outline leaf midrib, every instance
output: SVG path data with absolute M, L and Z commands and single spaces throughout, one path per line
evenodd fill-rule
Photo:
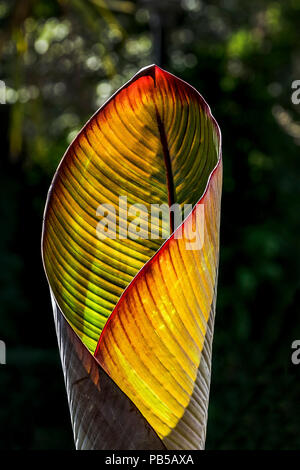
M 164 125 L 156 105 L 155 103 L 156 118 L 163 150 L 164 160 L 166 171 L 166 175 L 168 195 L 168 201 L 169 209 L 176 201 L 176 195 L 175 191 L 173 174 L 172 169 L 171 159 L 168 146 L 167 138 Z M 170 233 L 174 233 L 174 212 L 170 210 Z

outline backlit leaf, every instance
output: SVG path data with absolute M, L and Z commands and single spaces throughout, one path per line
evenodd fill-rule
M 58 169 L 49 192 L 45 213 L 42 246 L 44 263 L 55 305 L 81 340 L 83 350 L 92 354 L 114 382 L 138 409 L 167 448 L 204 448 L 209 389 L 212 340 L 218 264 L 220 206 L 222 173 L 219 129 L 206 103 L 196 90 L 181 80 L 154 65 L 142 70 L 125 85 L 92 117 L 68 149 Z M 126 225 L 127 215 L 120 205 L 120 195 L 129 206 L 138 203 L 145 222 L 138 237 L 124 237 L 125 229 L 132 236 L 133 224 Z M 161 222 L 158 211 L 153 211 L 153 205 L 180 205 L 182 216 L 185 203 L 194 207 L 181 225 L 175 224 L 173 214 Z M 100 239 L 97 230 L 99 226 L 99 206 L 105 204 L 110 218 L 117 221 L 116 233 L 109 227 L 108 233 L 112 238 Z M 160 237 L 153 238 L 152 228 L 161 229 Z

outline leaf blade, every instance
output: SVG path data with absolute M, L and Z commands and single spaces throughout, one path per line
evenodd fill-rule
M 168 448 L 204 448 L 210 374 L 210 359 L 217 274 L 219 242 L 219 222 L 222 170 L 220 148 L 220 132 L 207 104 L 195 89 L 181 80 L 155 66 L 150 66 L 139 73 L 113 96 L 91 119 L 68 149 L 55 176 L 46 207 L 42 246 L 45 269 L 56 303 L 75 332 L 109 375 L 136 406 Z M 180 228 L 163 244 L 163 238 L 152 239 L 148 228 L 146 239 L 97 240 L 97 203 L 109 203 L 117 210 L 118 195 L 126 196 L 129 203 L 144 203 L 143 212 L 148 213 L 153 204 L 178 202 L 182 208 L 184 204 L 197 204 L 181 226 L 190 234 L 200 234 L 204 225 L 205 245 L 197 251 L 197 256 L 183 246 L 187 239 L 179 240 L 175 236 Z M 204 203 L 208 209 L 203 225 L 198 223 L 196 216 L 198 208 Z M 164 232 L 173 231 L 173 221 L 171 217 L 163 227 Z M 159 217 L 153 221 L 159 226 Z
M 94 353 L 101 331 L 123 291 L 143 266 L 157 251 L 163 242 L 163 238 L 155 239 L 148 234 L 147 239 L 99 240 L 96 234 L 98 220 L 96 215 L 99 204 L 111 204 L 118 211 L 118 197 L 122 195 L 128 197 L 128 204 L 143 203 L 147 213 L 151 213 L 151 204 L 169 203 L 173 198 L 180 204 L 195 203 L 203 192 L 209 173 L 218 157 L 216 151 L 207 164 L 205 132 L 205 122 L 209 108 L 197 92 L 182 81 L 155 66 L 150 66 L 139 73 L 113 96 L 91 119 L 68 149 L 55 176 L 46 205 L 43 235 L 43 256 L 46 273 L 57 302 L 68 320 L 87 347 Z M 164 146 L 161 141 L 161 131 L 157 119 L 157 112 L 163 125 L 171 160 L 172 176 L 166 167 Z M 151 220 L 156 226 L 160 226 L 159 215 Z M 210 126 L 209 140 L 215 139 L 215 133 Z M 170 222 L 163 226 L 164 233 L 170 232 Z M 170 178 L 172 178 L 174 195 L 170 197 Z M 192 132 L 186 132 L 190 125 Z
M 189 405 L 194 390 L 209 323 L 214 316 L 214 302 L 217 279 L 219 240 L 219 210 L 221 191 L 222 169 L 220 161 L 211 178 L 206 192 L 183 225 L 189 234 L 193 226 L 201 223 L 196 218 L 197 207 L 202 204 L 205 206 L 204 243 L 202 250 L 186 250 L 185 245 L 187 238 L 175 239 L 175 233 L 146 265 L 123 294 L 105 326 L 94 355 L 104 369 L 136 405 L 159 436 L 164 439 L 176 428 Z M 197 410 L 199 421 L 203 432 L 207 421 L 201 421 L 201 404 Z M 209 336 L 207 348 L 211 348 L 212 336 Z M 209 382 L 210 369 L 206 378 Z
M 164 445 L 129 399 L 124 395 L 100 367 L 90 353 L 84 346 L 65 319 L 62 313 L 57 306 L 52 296 L 53 309 L 58 341 L 70 410 L 76 450 L 91 450 L 95 449 L 110 450 L 166 450 Z

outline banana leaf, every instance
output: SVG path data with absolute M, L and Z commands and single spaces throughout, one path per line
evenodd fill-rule
M 85 449 L 204 449 L 211 371 L 211 357 L 217 285 L 222 171 L 220 130 L 205 100 L 192 86 L 154 65 L 141 70 L 106 102 L 87 123 L 67 150 L 57 170 L 49 191 L 44 216 L 42 239 L 42 252 L 44 267 L 49 284 L 76 448 Z M 168 217 L 162 217 L 162 207 L 167 207 Z

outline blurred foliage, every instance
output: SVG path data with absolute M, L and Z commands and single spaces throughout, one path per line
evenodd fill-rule
M 220 272 L 207 443 L 209 449 L 300 449 L 299 424 L 300 367 L 291 365 L 291 342 L 300 337 L 299 305 L 299 184 L 300 106 L 291 103 L 291 82 L 300 78 L 299 42 L 300 16 L 300 0 L 273 1 L 201 0 L 128 1 L 106 0 L 0 0 L 0 79 L 6 83 L 6 105 L 0 105 L 1 158 L 0 307 L 0 338 L 7 343 L 7 366 L 0 366 L 0 449 L 70 449 L 74 447 L 47 286 L 40 259 L 40 236 L 43 208 L 51 178 L 66 148 L 83 124 L 109 96 L 141 67 L 155 61 L 193 85 L 204 95 L 221 127 L 223 136 L 224 186 L 222 209 Z

